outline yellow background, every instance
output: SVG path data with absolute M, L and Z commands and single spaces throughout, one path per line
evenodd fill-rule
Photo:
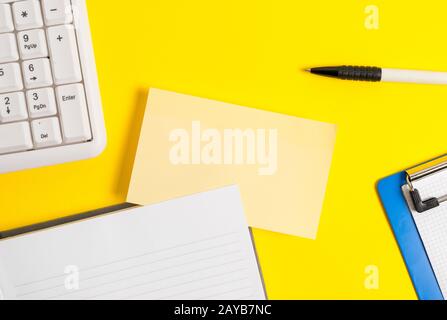
M 352 83 L 310 76 L 301 71 L 305 67 L 323 65 L 354 64 L 401 68 L 447 70 L 446 16 L 447 2 L 432 0 L 420 2 L 372 0 L 307 1 L 191 0 L 163 1 L 142 0 L 125 2 L 89 0 L 88 4 L 109 141 L 107 151 L 98 159 L 0 176 L 0 229 L 12 228 L 123 202 L 125 198 L 145 103 L 145 93 L 149 86 L 338 124 L 337 144 L 318 239 L 313 241 L 255 230 L 256 243 L 270 299 L 306 298 L 411 299 L 416 297 L 397 246 L 375 191 L 375 183 L 382 177 L 446 152 L 447 87 L 421 85 Z M 374 3 L 380 10 L 380 30 L 368 30 L 364 27 L 365 7 Z M 380 289 L 369 291 L 364 288 L 365 268 L 370 264 L 380 268 Z

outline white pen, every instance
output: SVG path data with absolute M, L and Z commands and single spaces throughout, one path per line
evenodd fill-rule
M 344 80 L 368 81 L 375 82 L 395 82 L 408 83 L 447 85 L 447 72 L 420 71 L 416 70 L 390 69 L 374 67 L 344 66 L 337 66 L 335 67 L 319 67 L 306 70 L 307 71 L 317 75 L 332 77 Z

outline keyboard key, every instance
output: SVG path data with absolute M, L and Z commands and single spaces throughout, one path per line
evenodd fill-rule
M 18 63 L 13 63 L 9 64 L 0 65 L 0 93 L 5 93 L 15 91 L 19 91 L 23 89 L 22 77 L 20 67 Z
M 26 1 L 20 1 L 14 3 L 12 9 L 15 22 L 16 29 L 20 31 L 21 30 L 31 29 L 36 28 L 41 28 L 43 25 L 43 21 L 40 6 L 40 2 L 37 0 L 30 0 Z
M 28 116 L 24 93 L 22 92 L 17 92 L 13 93 L 0 95 L 0 123 L 14 122 L 18 121 L 27 120 Z
M 47 30 L 47 35 L 53 69 L 54 80 L 56 85 L 58 85 L 79 82 L 82 80 L 82 76 L 75 32 L 73 25 L 64 25 L 62 26 L 52 27 Z
M 14 34 L 10 33 L 6 33 L 8 34 L 0 34 L 0 63 L 10 62 L 17 61 L 19 58 L 18 53 L 17 46 Z
M 16 152 L 25 151 L 33 149 L 33 144 L 29 124 L 28 122 L 20 122 L 18 123 L 6 124 L 0 125 L 0 154 L 3 154 Z
M 43 0 L 42 2 L 44 14 L 45 21 L 46 25 L 50 26 L 62 24 L 69 24 L 73 22 L 73 17 L 71 5 L 70 0 Z
M 62 131 L 65 143 L 70 143 L 85 142 L 91 140 L 92 136 L 91 132 L 89 119 L 84 90 L 83 85 L 79 84 L 63 86 L 56 88 L 56 94 L 62 126 Z
M 46 40 L 45 33 L 42 29 L 37 29 L 33 30 L 25 31 L 18 33 L 18 40 L 19 48 L 22 60 L 36 59 L 37 58 L 48 57 L 48 52 Z
M 36 148 L 44 148 L 62 144 L 62 139 L 61 135 L 59 122 L 57 118 L 53 116 L 53 118 L 42 119 L 33 121 L 31 125 L 35 144 Z
M 12 17 L 10 5 L 6 4 L 0 4 L 0 33 L 10 32 L 14 31 L 14 27 Z
M 25 87 L 29 89 L 43 87 L 51 86 L 53 83 L 49 59 L 45 58 L 46 59 L 40 59 L 27 61 L 23 63 L 23 72 L 25 83 Z
M 55 96 L 53 88 L 44 88 L 42 89 L 32 90 L 27 92 L 27 98 L 28 104 L 29 114 L 31 118 L 39 118 L 53 116 L 57 114 L 57 109 Z

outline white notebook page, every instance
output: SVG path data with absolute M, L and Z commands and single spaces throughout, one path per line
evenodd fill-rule
M 422 213 L 418 213 L 414 208 L 410 199 L 408 187 L 404 187 L 404 192 L 410 205 L 411 211 L 416 225 L 423 242 L 434 272 L 444 297 L 447 297 L 447 203 L 443 203 L 438 207 Z M 440 197 L 447 194 L 447 171 L 443 171 L 414 182 L 414 187 L 419 191 L 423 200 L 434 197 Z
M 212 299 L 265 299 L 265 293 L 250 233 L 244 215 L 237 187 L 230 187 L 146 207 L 125 210 L 115 213 L 0 241 L 0 286 L 4 297 L 11 299 L 153 299 Z

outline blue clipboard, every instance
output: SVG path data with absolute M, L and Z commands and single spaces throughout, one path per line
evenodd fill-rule
M 418 231 L 402 191 L 402 186 L 407 184 L 405 171 L 384 179 L 378 183 L 378 192 L 385 210 L 404 259 L 411 278 L 417 294 L 420 300 L 444 300 L 443 296 Z

